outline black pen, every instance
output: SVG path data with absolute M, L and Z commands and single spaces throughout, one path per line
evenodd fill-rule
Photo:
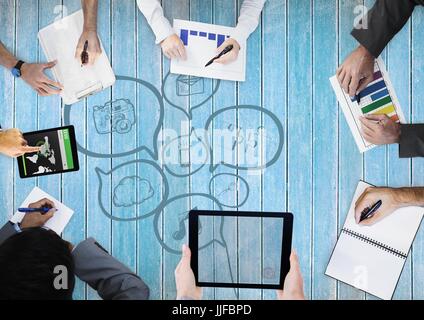
M 82 65 L 84 65 L 88 63 L 89 57 L 87 52 L 88 48 L 88 40 L 86 40 L 84 46 L 83 50 L 81 54 L 81 59 Z
M 227 45 L 229 46 L 225 47 L 223 51 L 219 53 L 220 54 L 216 56 L 208 62 L 205 66 L 206 67 L 210 65 L 217 59 L 218 59 L 224 55 L 229 52 L 233 49 L 233 45 Z
M 360 222 L 366 219 L 371 218 L 382 204 L 382 201 L 380 200 L 378 200 L 374 205 L 363 210 L 361 214 L 360 221 L 358 222 Z

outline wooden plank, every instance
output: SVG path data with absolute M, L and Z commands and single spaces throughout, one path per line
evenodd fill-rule
M 286 76 L 287 68 L 287 54 L 286 50 L 287 34 L 287 1 L 272 0 L 267 2 L 263 11 L 263 29 L 262 33 L 263 41 L 263 107 L 274 113 L 281 121 L 286 130 L 287 116 L 287 80 Z M 283 141 L 284 147 L 278 161 L 272 166 L 264 170 L 263 177 L 263 196 L 265 197 L 262 210 L 267 211 L 285 212 L 287 207 L 286 188 L 287 175 L 286 172 L 287 158 L 287 144 Z M 279 250 L 276 246 L 274 234 L 278 234 L 276 229 L 278 225 L 273 226 L 269 225 L 267 230 L 263 229 L 263 252 Z M 274 290 L 263 290 L 263 299 L 275 299 L 276 295 Z M 266 148 L 267 151 L 265 155 L 268 159 L 272 156 L 270 148 Z M 266 129 L 269 119 L 265 118 L 263 122 Z M 285 130 L 283 140 L 288 135 Z M 279 82 L 273 79 L 281 79 Z M 263 260 L 268 259 L 264 255 Z M 277 270 L 275 266 L 273 270 Z
M 0 210 L 4 213 L 0 217 L 1 226 L 7 222 L 9 215 L 13 214 L 14 210 L 14 176 L 15 160 L 1 155 L 0 158 L 0 173 L 2 177 L 0 181 L 0 190 L 2 190 L 0 197 Z M 3 129 L 13 128 L 15 124 L 14 121 L 15 107 L 14 103 L 15 95 L 15 81 L 9 70 L 2 67 L 0 70 L 0 99 L 2 102 L 2 111 L 0 114 L 0 123 Z M 4 28 L 0 40 L 7 49 L 14 54 L 15 51 L 15 24 L 16 20 L 15 15 L 15 0 L 9 0 L 0 2 L 0 19 Z
M 135 2 L 112 0 L 112 20 L 111 24 L 112 32 L 112 55 L 113 67 L 116 74 L 133 77 L 136 75 L 136 67 L 137 62 L 136 49 L 136 39 Z M 112 254 L 123 263 L 133 270 L 137 270 L 137 252 L 136 245 L 127 245 L 136 243 L 137 236 L 136 221 L 112 221 Z M 111 175 L 112 183 L 112 192 L 111 197 L 120 196 L 120 189 L 117 189 L 123 182 L 125 178 L 130 178 L 138 175 L 137 166 L 133 165 L 128 165 L 117 171 L 113 171 Z M 129 148 L 136 148 L 136 136 L 130 132 L 129 133 L 121 134 L 115 132 L 112 136 L 112 153 L 126 152 Z M 136 101 L 136 83 L 126 82 L 122 82 L 116 83 L 112 90 L 112 101 L 119 99 L 126 99 L 132 102 Z M 120 218 L 130 218 L 136 216 L 137 212 L 135 206 L 124 208 L 117 205 L 113 205 L 112 214 L 119 215 Z M 112 169 L 135 159 L 135 155 L 130 155 L 122 158 L 112 160 Z M 135 184 L 134 187 L 126 191 L 132 194 L 132 199 L 136 199 L 137 195 L 137 189 Z M 136 110 L 136 118 L 141 114 Z
M 189 128 L 195 128 L 197 133 L 190 136 L 190 143 L 193 143 L 192 151 L 197 144 L 196 139 L 197 135 L 203 138 L 202 133 L 206 122 L 213 110 L 213 101 L 211 99 L 198 108 L 194 109 L 192 113 L 193 118 L 189 122 Z M 208 181 L 212 178 L 212 174 L 208 169 L 207 165 L 198 172 L 195 171 L 199 168 L 198 159 L 191 163 L 190 171 L 192 174 L 190 177 L 190 191 L 192 191 L 209 194 L 209 185 Z M 190 3 L 190 20 L 206 23 L 213 23 L 213 1 L 209 0 L 192 0 Z M 204 93 L 198 95 L 194 94 L 189 97 L 190 107 L 194 107 L 200 104 L 204 100 L 204 96 L 208 96 L 213 94 L 217 82 L 209 79 L 203 79 L 204 89 Z M 219 268 L 215 261 L 212 264 L 209 259 L 199 259 L 199 269 L 210 279 L 214 279 L 214 271 Z M 214 239 L 219 233 L 214 234 L 214 224 L 211 223 L 201 227 L 201 232 L 199 236 L 203 238 Z M 199 209 L 210 210 L 214 209 L 210 200 L 206 198 L 198 198 L 202 200 L 197 202 Z M 202 249 L 202 255 L 210 257 L 215 255 L 215 247 L 219 244 L 214 244 Z M 214 300 L 214 288 L 203 288 L 203 299 L 208 300 Z M 195 153 L 191 151 L 190 157 L 196 157 Z M 214 220 L 212 217 L 208 220 Z M 194 207 L 192 202 L 191 207 Z M 221 249 L 217 247 L 216 250 Z
M 150 299 L 160 299 L 163 297 L 162 288 L 162 249 L 160 244 L 157 240 L 154 230 L 154 216 L 138 221 L 137 225 L 138 233 L 138 273 L 150 288 Z M 137 71 L 137 77 L 150 83 L 159 90 L 161 86 L 161 54 L 160 47 L 155 45 L 155 37 L 142 13 L 136 7 L 137 13 L 137 54 L 138 58 Z M 159 118 L 158 100 L 151 94 L 145 94 L 144 88 L 139 88 L 137 93 L 138 101 L 139 118 L 138 123 L 138 138 L 137 145 L 146 144 L 148 145 L 152 143 L 152 133 L 158 124 L 143 118 L 142 114 L 150 113 L 155 114 L 155 119 Z M 150 175 L 146 173 L 148 178 L 152 185 L 156 185 L 159 192 L 157 197 L 164 197 L 159 191 L 164 187 L 162 181 L 158 180 L 156 175 Z M 162 232 L 161 223 L 158 232 Z M 138 207 L 138 214 L 142 213 Z
M 424 57 L 423 53 L 424 45 L 424 36 L 420 28 L 424 22 L 424 13 L 422 8 L 418 8 L 422 10 L 415 10 L 412 21 L 412 42 L 411 44 L 413 49 L 412 54 L 412 89 L 412 96 L 411 123 L 424 123 L 424 111 L 422 107 L 422 102 L 424 97 L 424 93 L 422 89 L 422 83 L 424 80 Z M 412 276 L 413 282 L 412 287 L 413 299 L 424 299 L 424 294 L 422 289 L 424 284 L 424 237 L 422 226 L 416 237 L 413 245 L 412 268 Z M 414 158 L 412 161 L 412 169 L 411 173 L 412 179 L 413 186 L 424 186 L 424 158 Z
M 337 101 L 328 80 L 335 72 L 335 67 L 337 63 L 337 1 L 320 0 L 314 1 L 313 12 L 313 54 L 314 58 L 313 63 L 313 175 L 313 235 L 312 240 L 313 246 L 312 279 L 313 277 L 312 294 L 313 299 L 336 299 L 336 281 L 324 275 L 333 247 L 333 239 L 337 239 L 337 210 L 338 162 L 331 159 L 338 159 L 338 141 L 337 137 L 338 123 L 338 110 Z
M 363 157 L 364 163 L 364 180 L 374 185 L 383 186 L 387 185 L 387 146 L 379 146 L 375 148 L 366 152 Z M 364 1 L 364 5 L 371 9 L 374 1 Z M 376 299 L 374 296 L 367 294 L 365 298 L 369 300 Z M 381 56 L 384 60 L 386 57 L 386 50 L 384 50 Z
M 190 208 L 190 198 L 184 198 L 171 203 L 163 210 L 163 238 L 165 242 L 171 245 L 179 250 L 184 242 L 184 238 L 177 241 L 173 236 L 180 222 L 179 215 L 184 215 Z M 165 250 L 163 253 L 163 299 L 175 299 L 176 295 L 174 272 L 176 266 L 180 259 L 180 254 L 176 254 Z M 183 19 L 189 19 L 189 1 L 185 0 L 166 0 L 162 1 L 166 17 L 172 22 L 174 18 Z M 186 115 L 172 107 L 167 103 L 165 103 L 166 112 L 164 120 L 164 129 L 173 129 L 180 133 L 180 127 L 183 126 L 185 130 L 189 129 L 187 123 L 181 123 L 188 120 Z M 171 197 L 189 193 L 189 178 L 184 179 L 168 175 Z M 169 60 L 164 57 L 164 62 L 163 66 L 164 76 L 169 72 Z M 169 98 L 171 102 L 177 100 L 176 92 L 170 92 Z M 185 103 L 181 107 L 188 112 L 188 98 Z M 174 166 L 179 166 L 179 164 L 169 165 L 171 169 L 179 170 Z M 188 172 L 188 169 L 179 171 L 182 172 Z
M 340 230 L 343 225 L 351 203 L 354 192 L 358 183 L 362 176 L 363 159 L 358 149 L 342 112 L 339 111 L 339 131 L 338 135 L 339 147 L 339 156 L 338 160 L 339 166 L 339 181 L 338 190 L 339 198 L 338 204 L 339 208 L 338 217 L 338 229 Z M 354 1 L 348 0 L 339 1 L 339 16 L 338 14 L 339 30 L 338 40 L 339 46 L 339 64 L 341 64 L 344 60 L 357 45 L 356 41 L 350 34 L 354 20 L 354 8 L 358 5 L 362 5 L 363 2 L 359 0 Z M 364 299 L 365 296 L 363 292 L 345 284 L 339 282 L 338 291 L 338 299 Z M 333 244 L 337 241 L 334 237 Z
M 411 68 L 410 42 L 411 32 L 411 21 L 408 21 L 404 27 L 389 44 L 386 50 L 387 54 L 387 68 L 398 98 L 406 119 L 410 119 L 411 112 L 411 108 L 410 104 L 411 100 Z M 399 145 L 395 144 L 388 147 L 387 174 L 387 178 L 388 186 L 393 187 L 409 186 L 411 183 L 410 177 L 411 169 L 411 159 L 399 159 Z M 394 299 L 412 299 L 412 254 L 408 258 L 399 281 L 395 292 Z
M 79 157 L 80 170 L 78 172 L 74 172 L 63 175 L 62 184 L 62 188 L 63 202 L 67 204 L 76 212 L 63 234 L 64 239 L 69 241 L 76 245 L 86 238 L 86 230 L 85 226 L 86 216 L 86 198 L 87 200 L 86 191 L 86 158 L 80 154 Z M 60 15 L 65 16 L 81 9 L 81 2 L 78 0 L 65 0 L 63 3 L 63 7 L 57 7 L 56 15 Z M 79 142 L 85 146 L 86 146 L 86 139 L 87 135 L 85 134 L 86 122 L 86 117 L 73 117 L 74 122 L 72 124 L 77 128 L 79 128 Z M 77 282 L 73 298 L 78 300 L 85 299 L 85 283 L 78 281 Z M 84 110 L 86 107 L 85 100 L 74 105 L 72 108 Z
M 97 167 L 105 172 L 109 172 L 112 164 L 110 159 L 104 158 L 86 157 L 86 180 L 87 185 L 86 200 L 87 207 L 86 218 L 86 236 L 95 238 L 108 252 L 112 252 L 111 221 L 101 210 L 98 200 L 99 178 L 95 171 Z M 94 122 L 94 106 L 101 106 L 112 99 L 112 90 L 108 89 L 86 99 L 85 112 L 80 113 L 85 115 L 85 119 L 86 127 L 78 129 L 78 141 L 84 141 L 84 135 L 86 135 L 86 145 L 88 150 L 94 150 L 100 153 L 109 154 L 112 152 L 111 139 L 111 134 L 104 137 L 98 134 Z M 98 35 L 101 40 L 106 53 L 113 64 L 112 57 L 111 23 L 112 17 L 111 13 L 112 5 L 110 0 L 99 1 L 98 16 Z M 99 299 L 96 291 L 88 287 L 87 290 L 87 300 Z M 102 179 L 102 187 L 110 193 L 112 189 L 111 179 Z M 103 205 L 111 212 L 111 197 L 109 196 Z M 79 157 L 85 157 L 83 153 L 79 152 Z M 79 115 L 77 107 L 75 115 Z
M 221 277 L 228 282 L 232 281 L 231 276 L 236 277 L 238 268 L 237 249 L 238 245 L 237 240 L 237 225 L 235 221 L 230 219 L 225 219 L 224 230 L 227 252 L 219 251 L 215 251 L 215 265 L 217 265 L 222 261 L 229 258 L 229 263 L 225 265 L 225 278 L 219 268 L 215 269 L 216 277 Z M 235 210 L 238 205 L 237 192 L 237 188 L 228 188 L 232 185 L 236 185 L 241 182 L 235 176 L 238 170 L 218 166 L 213 175 L 220 175 L 212 181 L 211 188 L 214 196 L 220 201 L 236 208 L 225 208 L 225 210 Z M 235 27 L 237 18 L 236 14 L 237 12 L 236 1 L 220 0 L 214 0 L 213 5 L 214 16 L 213 20 L 215 24 Z M 212 110 L 216 112 L 226 107 L 236 105 L 236 91 L 237 83 L 229 81 L 221 81 L 219 85 L 219 91 L 213 98 L 212 104 L 213 104 Z M 235 124 L 237 120 L 235 111 L 228 112 L 222 117 L 216 119 L 213 124 L 213 130 L 217 129 L 228 128 L 228 125 Z M 238 299 L 238 291 L 231 288 L 215 288 L 215 299 Z M 220 177 L 224 177 L 227 186 L 219 185 Z M 216 221 L 215 233 L 219 233 L 220 223 L 221 221 Z M 234 176 L 227 175 L 222 176 L 229 173 Z
M 312 197 L 312 100 L 311 96 L 312 84 L 312 23 L 311 18 L 312 10 L 310 1 L 288 1 L 288 39 L 289 43 L 288 54 L 288 147 L 288 208 L 294 215 L 293 247 L 296 248 L 301 264 L 301 268 L 304 279 L 305 295 L 311 297 L 311 249 L 312 205 L 311 201 Z
M 37 1 L 16 1 L 16 56 L 23 61 L 32 62 L 37 61 L 38 55 L 38 42 L 37 38 L 38 26 L 38 15 L 33 14 L 39 10 Z M 28 132 L 37 130 L 37 103 L 38 99 L 37 94 L 33 89 L 22 80 L 16 81 L 16 92 L 20 92 L 15 96 L 15 126 L 23 132 Z M 15 208 L 20 205 L 36 184 L 36 179 L 20 179 L 19 175 L 19 171 L 16 166 L 15 175 Z M 21 117 L 23 114 L 26 114 L 30 116 Z
M 239 271 L 238 275 L 240 282 L 259 282 L 262 280 L 262 246 L 261 235 L 262 229 L 258 228 L 257 219 L 240 219 L 238 223 L 238 236 L 239 250 L 238 254 L 239 262 Z M 261 106 L 262 101 L 261 97 L 262 91 L 262 52 L 261 47 L 262 43 L 261 31 L 261 22 L 258 27 L 249 37 L 247 46 L 246 81 L 239 83 L 238 92 L 238 105 L 252 105 Z M 242 132 L 246 140 L 242 143 L 237 145 L 238 166 L 247 166 L 247 159 L 242 159 L 249 154 L 257 151 L 253 148 L 247 148 L 247 130 L 254 130 L 262 126 L 262 114 L 253 110 L 239 110 L 237 113 L 237 119 L 238 127 Z M 259 171 L 251 171 L 239 170 L 238 174 L 247 181 L 250 189 L 249 197 L 246 202 L 243 208 L 252 211 L 261 210 L 262 202 L 262 173 Z M 261 290 L 255 289 L 240 289 L 240 299 L 261 299 L 262 294 Z M 253 263 L 261 260 L 261 264 Z M 247 233 L 250 237 L 244 237 Z

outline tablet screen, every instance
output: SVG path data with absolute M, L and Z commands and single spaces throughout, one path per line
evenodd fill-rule
M 40 147 L 40 151 L 37 153 L 26 154 L 18 158 L 19 171 L 22 178 L 73 171 L 79 170 L 74 131 L 72 126 L 64 127 L 23 134 L 25 139 L 30 146 L 36 146 Z
M 197 281 L 200 286 L 211 286 L 265 288 L 281 288 L 289 267 L 288 259 L 291 249 L 292 219 L 282 216 L 229 216 L 209 215 L 205 213 L 198 216 L 197 225 Z

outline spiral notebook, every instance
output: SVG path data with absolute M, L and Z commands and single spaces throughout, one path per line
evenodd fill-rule
M 357 187 L 349 212 L 334 249 L 325 273 L 327 275 L 385 300 L 391 299 L 405 263 L 411 246 L 423 217 L 424 209 L 419 207 L 406 207 L 397 210 L 389 216 L 372 226 L 360 226 L 356 224 L 354 217 L 355 202 L 370 184 L 360 181 Z

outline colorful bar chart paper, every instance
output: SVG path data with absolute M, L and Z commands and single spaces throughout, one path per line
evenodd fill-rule
M 329 78 L 333 87 L 358 147 L 361 152 L 366 151 L 376 146 L 363 139 L 360 118 L 361 116 L 372 115 L 385 115 L 396 122 L 406 123 L 401 108 L 381 57 L 375 61 L 373 80 L 371 83 L 354 97 L 349 97 L 341 87 L 336 77 Z

